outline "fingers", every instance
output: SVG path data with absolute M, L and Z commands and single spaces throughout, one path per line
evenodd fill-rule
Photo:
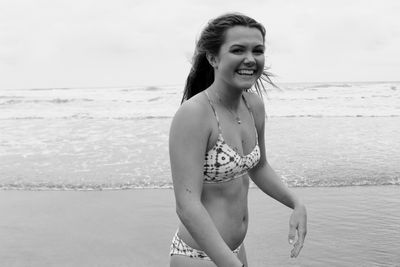
M 298 232 L 298 241 L 303 244 L 304 242 L 304 241 L 307 231 L 305 228 L 301 227 L 299 227 Z
M 297 257 L 299 254 L 304 245 L 304 241 L 306 234 L 306 229 L 302 228 L 299 227 L 298 232 L 298 239 L 296 243 L 294 245 L 293 249 L 291 251 L 291 257 Z
M 298 256 L 300 252 L 303 247 L 303 243 L 299 242 L 299 239 L 295 244 L 293 249 L 291 251 L 291 257 L 294 258 L 292 257 L 296 257 Z
M 295 225 L 291 223 L 290 222 L 289 228 L 288 243 L 292 245 L 294 243 L 295 239 L 296 229 L 296 225 Z
M 306 211 L 304 206 L 298 206 L 294 211 L 291 216 L 289 222 L 289 234 L 288 239 L 291 246 L 294 242 L 293 248 L 291 251 L 291 257 L 297 257 L 303 247 L 304 242 L 307 230 L 307 216 Z M 297 232 L 297 237 L 298 235 L 297 241 L 298 242 L 294 243 L 296 235 L 296 230 Z

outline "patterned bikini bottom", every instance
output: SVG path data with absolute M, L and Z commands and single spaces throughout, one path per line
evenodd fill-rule
M 186 256 L 192 258 L 206 260 L 211 260 L 205 252 L 201 250 L 195 249 L 186 244 L 177 234 L 177 232 L 176 232 L 173 238 L 170 250 L 170 256 L 175 255 L 181 255 Z M 240 245 L 232 252 L 237 255 L 238 255 L 239 251 L 240 251 L 241 245 Z

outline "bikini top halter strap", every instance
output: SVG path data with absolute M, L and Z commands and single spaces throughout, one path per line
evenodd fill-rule
M 220 133 L 222 133 L 222 131 L 219 120 L 216 110 L 213 104 L 213 102 L 210 97 L 207 91 L 208 90 L 204 90 L 205 93 L 207 97 L 209 103 L 211 107 L 216 118 L 217 123 L 218 127 Z M 255 122 L 252 110 L 243 94 L 242 93 L 242 97 L 244 102 L 246 106 L 249 111 L 255 125 Z M 257 136 L 257 132 L 256 130 L 256 134 Z M 257 137 L 257 141 L 258 143 L 258 139 Z
M 211 99 L 210 98 L 208 93 L 206 90 L 204 91 L 208 99 L 210 105 L 212 109 L 216 119 L 219 131 L 219 133 L 222 133 L 222 131 L 219 120 L 217 113 Z

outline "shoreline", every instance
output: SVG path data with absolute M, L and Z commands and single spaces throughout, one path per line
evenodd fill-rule
M 115 188 L 85 189 L 67 188 L 63 188 L 62 189 L 60 185 L 60 189 L 48 188 L 40 189 L 42 188 L 27 188 L 29 189 L 23 188 L 14 187 L 6 188 L 0 188 L 0 192 L 7 192 L 11 191 L 22 192 L 110 192 L 129 191 L 152 190 L 173 190 L 173 187 L 143 187 L 121 188 Z M 310 189 L 314 188 L 318 189 L 341 188 L 348 188 L 371 187 L 400 187 L 400 184 L 395 183 L 379 184 L 366 183 L 364 184 L 338 185 L 331 185 L 323 186 L 325 185 L 311 186 L 293 186 L 286 184 L 287 187 L 291 189 L 305 189 L 310 188 Z M 254 184 L 250 184 L 249 190 L 254 190 L 259 188 Z

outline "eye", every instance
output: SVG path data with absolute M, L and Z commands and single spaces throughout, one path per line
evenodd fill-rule
M 254 53 L 259 55 L 264 54 L 264 49 L 258 49 L 254 50 Z
M 231 50 L 232 53 L 237 54 L 243 53 L 244 49 L 240 48 L 235 48 Z

